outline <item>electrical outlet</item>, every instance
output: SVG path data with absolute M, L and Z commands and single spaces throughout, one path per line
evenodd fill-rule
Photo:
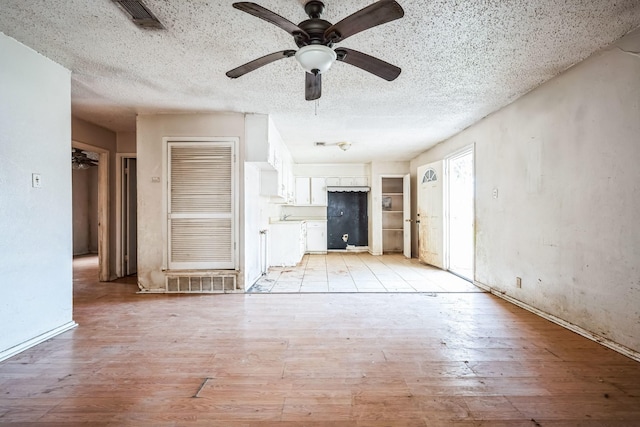
M 516 277 L 516 286 L 517 288 L 521 288 L 522 286 L 522 279 L 520 277 Z
M 492 197 L 495 199 L 499 198 L 498 197 L 498 190 L 497 188 L 493 188 L 492 193 Z

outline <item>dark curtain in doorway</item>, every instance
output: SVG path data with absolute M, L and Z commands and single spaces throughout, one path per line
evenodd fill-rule
M 347 245 L 360 246 L 368 246 L 368 230 L 367 199 L 368 193 L 364 192 L 328 192 L 328 198 L 327 219 L 328 249 L 346 249 Z

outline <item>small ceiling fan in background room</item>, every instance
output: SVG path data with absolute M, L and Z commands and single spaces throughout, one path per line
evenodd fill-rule
M 304 9 L 310 19 L 301 22 L 297 25 L 277 14 L 257 4 L 249 2 L 234 3 L 233 7 L 262 19 L 283 29 L 292 35 L 299 50 L 285 50 L 272 53 L 247 63 L 227 72 L 226 75 L 231 78 L 238 78 L 251 71 L 278 60 L 294 56 L 305 71 L 305 100 L 318 100 L 321 95 L 321 75 L 328 70 L 336 60 L 358 67 L 388 81 L 394 80 L 401 72 L 401 68 L 356 50 L 340 47 L 333 49 L 333 45 L 342 41 L 355 34 L 374 27 L 404 17 L 404 11 L 395 0 L 380 0 L 358 11 L 334 24 L 320 18 L 325 6 L 323 2 L 316 0 L 310 0 L 305 4 Z
M 98 160 L 91 158 L 88 154 L 81 150 L 73 147 L 72 154 L 72 169 L 87 169 L 94 166 L 98 166 Z M 93 158 L 93 153 L 91 153 Z

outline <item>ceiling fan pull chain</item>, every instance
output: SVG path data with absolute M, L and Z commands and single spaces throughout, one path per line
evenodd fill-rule
M 319 100 L 320 99 L 316 99 L 315 102 L 315 116 L 319 115 L 318 114 Z

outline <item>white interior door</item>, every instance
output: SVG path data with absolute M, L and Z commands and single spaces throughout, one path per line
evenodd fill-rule
M 418 168 L 418 221 L 419 219 L 418 232 L 419 260 L 425 263 L 444 269 L 444 255 L 443 251 L 444 233 L 443 188 L 442 177 L 443 179 L 443 161 L 437 161 Z
M 406 258 L 411 258 L 411 196 L 410 175 L 408 174 L 403 177 L 403 246 L 403 253 Z

